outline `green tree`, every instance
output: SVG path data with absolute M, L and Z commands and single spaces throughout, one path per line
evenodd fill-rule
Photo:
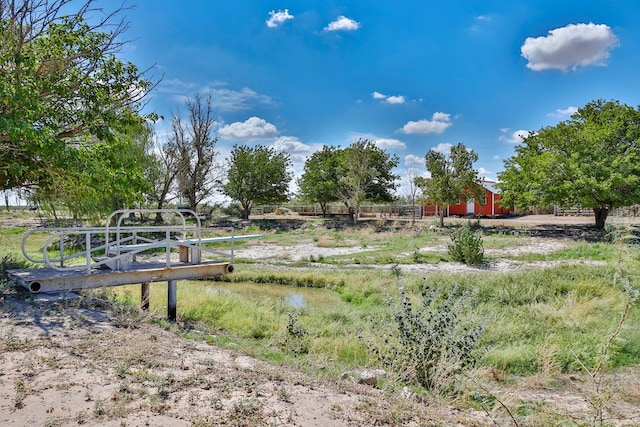
M 640 203 L 640 110 L 614 101 L 596 100 L 579 109 L 570 119 L 529 134 L 522 144 L 516 147 L 516 154 L 505 161 L 505 169 L 499 176 L 503 203 L 522 207 L 541 204 L 555 204 L 563 206 L 577 206 L 594 209 L 595 227 L 603 229 L 608 215 L 615 208 Z
M 339 158 L 340 150 L 331 146 L 323 146 L 322 150 L 315 152 L 306 160 L 303 173 L 299 179 L 298 184 L 302 198 L 311 202 L 320 204 L 324 217 L 327 213 L 327 204 L 338 201 L 339 179 Z
M 248 220 L 252 207 L 257 204 L 279 203 L 288 200 L 288 187 L 293 175 L 288 170 L 291 166 L 290 155 L 283 153 L 277 153 L 274 149 L 260 145 L 254 147 L 244 146 L 234 146 L 228 161 L 228 168 L 227 181 L 223 188 L 223 193 L 241 204 L 243 209 L 243 218 Z
M 374 142 L 364 139 L 360 139 L 339 152 L 338 177 L 338 198 L 348 208 L 354 222 L 358 221 L 360 208 L 363 201 L 367 200 L 375 202 L 390 202 L 394 200 L 394 192 L 398 185 L 399 176 L 393 173 L 393 168 L 397 167 L 399 160 L 396 155 L 391 155 L 384 150 L 376 146 Z
M 443 208 L 448 205 L 458 203 L 461 198 L 465 199 L 471 197 L 481 200 L 482 196 L 481 188 L 478 182 L 478 171 L 473 169 L 473 163 L 478 160 L 478 155 L 472 150 L 466 148 L 464 144 L 460 143 L 452 147 L 448 156 L 432 149 L 425 156 L 426 167 L 430 174 L 429 178 L 420 177 L 416 178 L 416 183 L 422 191 L 424 200 L 439 205 Z M 444 226 L 444 209 L 440 209 L 440 226 Z
M 151 127 L 144 123 L 139 123 L 116 133 L 109 142 L 99 141 L 87 146 L 79 146 L 76 151 L 73 167 L 70 171 L 73 176 L 56 174 L 42 176 L 37 187 L 32 190 L 31 199 L 55 217 L 57 208 L 64 207 L 76 217 L 85 216 L 94 216 L 142 203 L 144 202 L 144 195 L 150 191 L 151 185 L 147 175 L 148 166 L 151 158 L 148 154 L 149 150 Z
M 80 3 L 69 0 L 0 0 L 0 190 L 34 188 L 63 180 L 72 189 L 74 184 L 65 181 L 81 183 L 87 166 L 97 166 L 94 162 L 85 162 L 93 145 L 99 142 L 109 144 L 113 142 L 117 134 L 143 121 L 139 114 L 144 96 L 153 85 L 135 65 L 116 56 L 122 46 L 122 36 L 127 28 L 126 22 L 117 19 L 123 8 L 105 14 L 90 0 Z M 77 4 L 79 8 L 75 13 L 67 14 Z
M 188 119 L 184 120 L 177 114 L 173 114 L 172 125 L 172 135 L 165 154 L 169 156 L 176 156 L 178 191 L 188 202 L 191 209 L 196 211 L 198 205 L 208 197 L 212 195 L 215 188 L 215 182 L 219 180 L 222 175 L 221 168 L 217 168 L 215 162 L 217 155 L 216 147 L 217 139 L 213 135 L 215 120 L 212 107 L 212 98 L 210 94 L 205 99 L 198 93 L 195 98 L 187 100 L 186 104 L 187 108 Z

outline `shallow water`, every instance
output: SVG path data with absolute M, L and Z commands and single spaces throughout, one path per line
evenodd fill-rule
M 248 282 L 229 283 L 212 281 L 206 283 L 206 292 L 210 294 L 236 294 L 246 298 L 254 299 L 267 298 L 283 302 L 287 305 L 296 308 L 330 308 L 342 303 L 340 297 L 337 293 L 326 289 L 308 288 L 270 284 L 259 284 Z

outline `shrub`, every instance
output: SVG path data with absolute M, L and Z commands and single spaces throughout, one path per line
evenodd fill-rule
M 400 287 L 400 301 L 393 309 L 394 327 L 385 341 L 385 348 L 374 349 L 383 364 L 397 374 L 401 380 L 416 382 L 429 390 L 444 394 L 453 392 L 457 374 L 477 361 L 477 346 L 483 327 L 472 322 L 466 315 L 470 312 L 472 302 L 469 293 L 462 293 L 455 285 L 446 296 L 438 298 L 436 289 L 424 286 L 422 291 L 420 305 L 415 309 L 404 289 Z
M 466 224 L 461 228 L 451 233 L 451 237 L 452 243 L 448 245 L 448 254 L 456 261 L 463 262 L 469 265 L 480 263 L 483 259 L 484 253 L 483 245 L 481 236 L 477 235 L 471 231 L 470 225 Z

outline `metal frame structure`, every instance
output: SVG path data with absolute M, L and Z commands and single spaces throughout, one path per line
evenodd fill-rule
M 219 276 L 233 272 L 234 240 L 263 237 L 263 235 L 251 235 L 235 236 L 232 230 L 232 236 L 211 238 L 202 238 L 201 223 L 196 213 L 188 209 L 126 209 L 113 212 L 107 219 L 104 227 L 37 228 L 28 231 L 22 240 L 21 249 L 26 259 L 33 263 L 44 264 L 44 268 L 12 270 L 7 273 L 19 283 L 33 293 L 48 292 L 62 292 L 92 288 L 116 286 L 140 283 L 142 287 L 142 308 L 148 308 L 150 282 L 168 282 L 168 316 L 172 321 L 176 319 L 177 280 L 202 278 Z M 137 214 L 150 215 L 159 214 L 171 217 L 171 225 L 128 224 L 127 219 Z M 50 233 L 43 247 L 41 260 L 30 256 L 26 249 L 29 239 L 36 233 Z M 230 241 L 231 247 L 229 251 L 225 251 L 203 248 L 203 244 Z M 203 251 L 224 261 L 203 261 Z M 81 242 L 85 245 L 82 250 L 70 250 L 71 242 L 77 244 Z M 163 260 L 153 259 L 154 254 L 164 247 Z M 138 256 L 146 252 L 145 261 L 138 261 Z M 172 255 L 175 248 L 179 250 L 177 260 Z M 193 224 L 186 220 L 193 216 Z M 49 252 L 58 253 L 53 258 Z

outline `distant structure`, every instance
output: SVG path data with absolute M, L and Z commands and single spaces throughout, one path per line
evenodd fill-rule
M 506 216 L 515 214 L 513 208 L 504 208 L 498 203 L 501 198 L 499 191 L 495 186 L 495 182 L 486 180 L 482 180 L 480 184 L 484 190 L 484 204 L 472 198 L 465 200 L 462 196 L 457 204 L 446 206 L 432 205 L 428 204 L 424 206 L 424 215 L 427 216 L 433 215 L 439 217 L 441 208 L 445 210 L 444 216 L 483 216 L 487 217 Z

